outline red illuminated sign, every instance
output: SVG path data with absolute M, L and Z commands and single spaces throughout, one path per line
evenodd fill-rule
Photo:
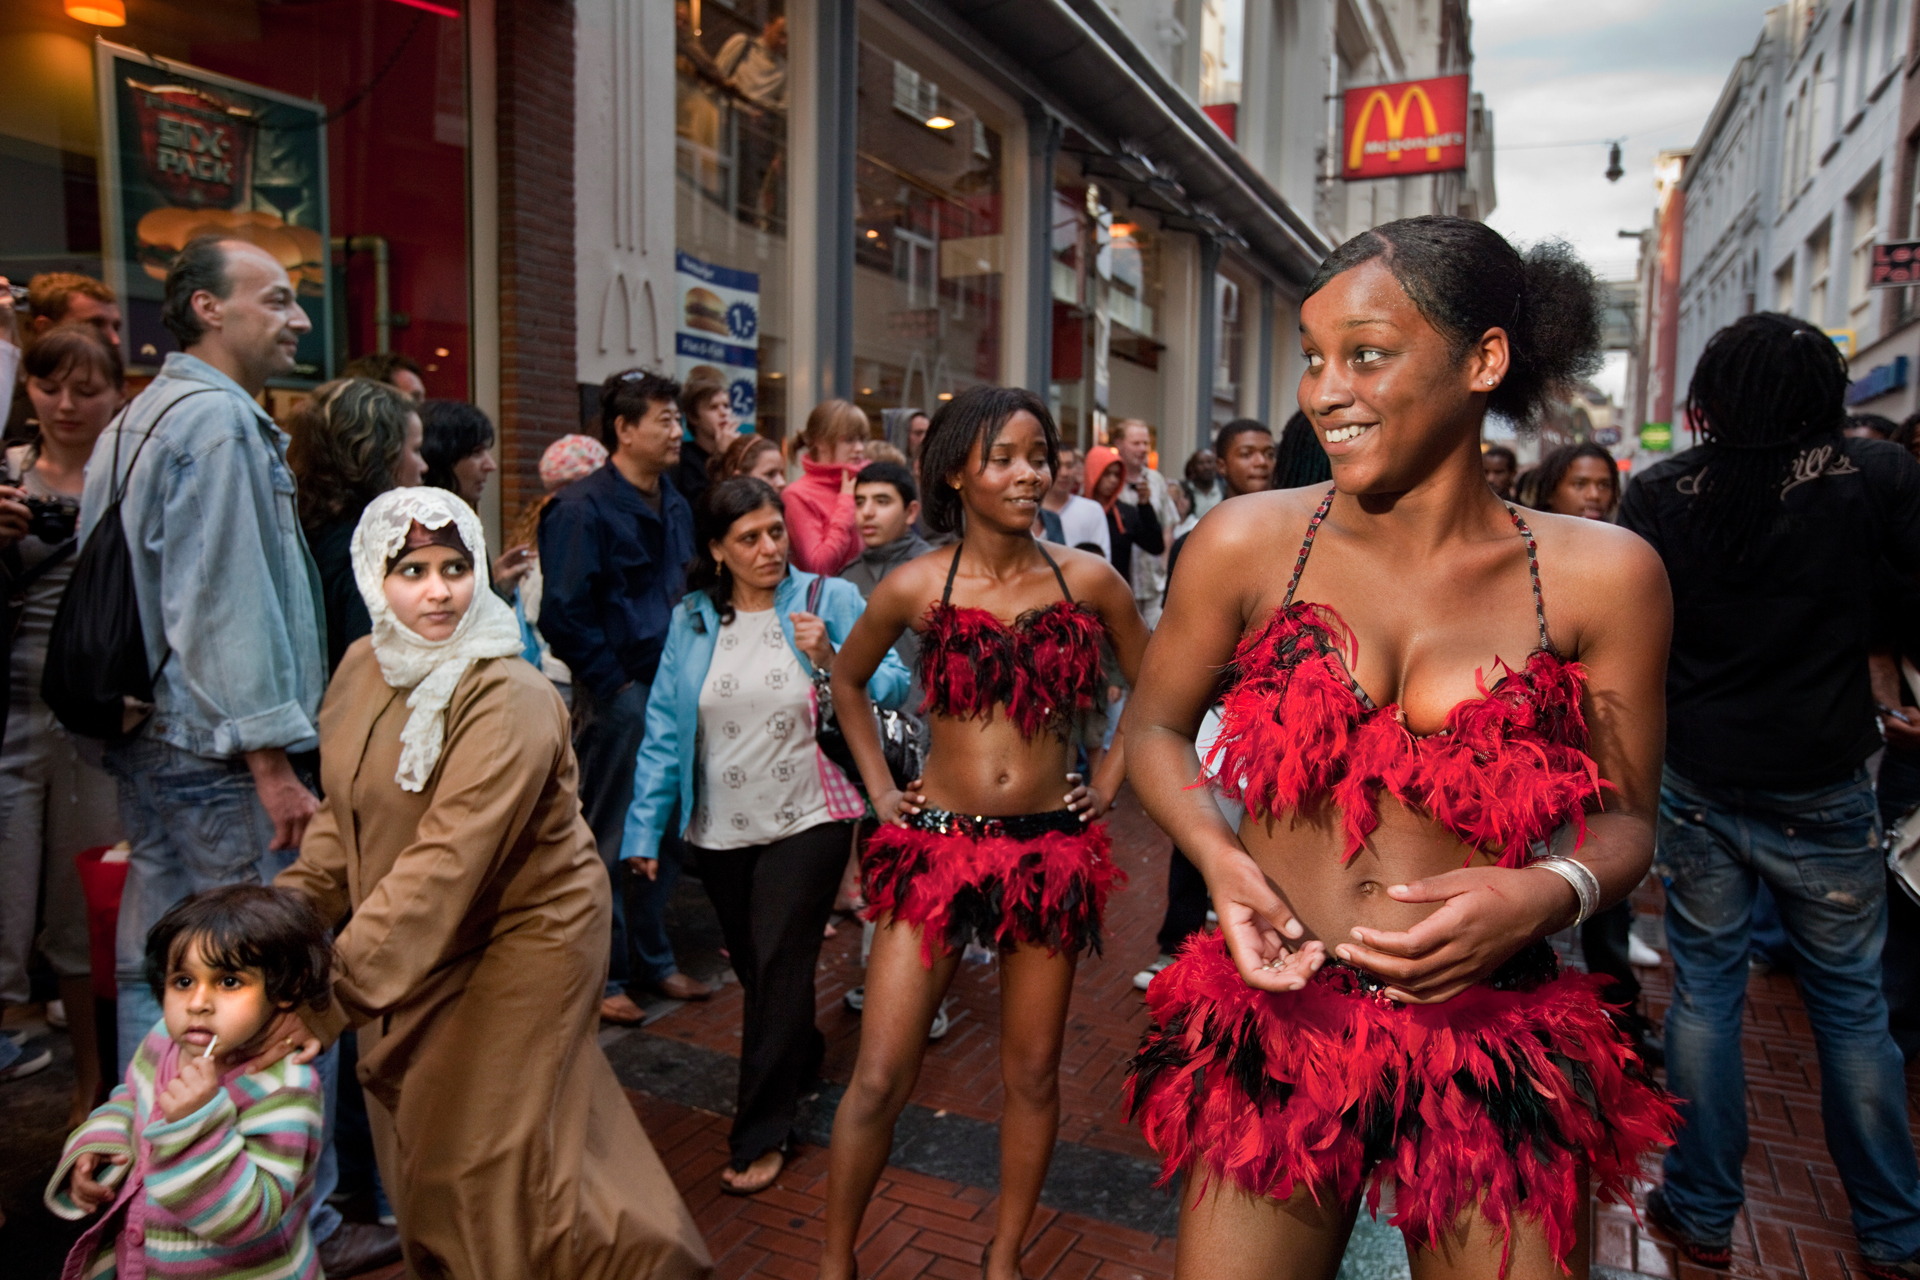
M 1466 167 L 1469 76 L 1460 75 L 1349 89 L 1344 93 L 1343 178 L 1366 179 L 1452 171 Z
M 1920 282 L 1920 242 L 1898 242 L 1894 243 L 1877 243 L 1873 247 L 1870 288 L 1908 287 Z

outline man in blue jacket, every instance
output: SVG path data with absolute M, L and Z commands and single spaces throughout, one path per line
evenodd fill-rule
M 622 830 L 632 798 L 635 762 L 644 736 L 648 698 L 694 547 L 689 504 L 665 476 L 678 460 L 682 430 L 676 381 L 661 374 L 632 369 L 607 379 L 601 394 L 602 437 L 611 454 L 607 466 L 562 490 L 542 515 L 539 531 L 540 561 L 545 579 L 539 627 L 555 655 L 567 664 L 575 676 L 576 743 L 583 811 L 614 884 L 614 931 L 610 976 L 601 1015 L 614 1023 L 636 1024 L 644 1015 L 629 991 L 653 990 L 673 999 L 706 999 L 711 988 L 679 971 L 664 925 L 664 910 L 680 870 L 677 841 L 665 841 L 656 876 L 650 878 L 619 869 Z

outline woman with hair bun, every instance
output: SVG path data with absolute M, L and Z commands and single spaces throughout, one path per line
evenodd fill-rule
M 1332 463 L 1333 486 L 1272 491 L 1226 505 L 1191 534 L 1124 720 L 1131 777 L 1146 809 L 1205 874 L 1222 930 L 1190 941 L 1147 992 L 1155 1023 L 1135 1060 L 1128 1099 L 1170 1177 L 1185 1172 L 1176 1272 L 1221 1277 L 1334 1276 L 1361 1200 L 1389 1191 L 1417 1275 L 1585 1275 L 1588 1189 L 1626 1200 L 1644 1154 L 1669 1138 L 1676 1115 L 1613 1026 L 1589 976 L 1561 972 L 1545 937 L 1623 898 L 1649 869 L 1663 735 L 1663 677 L 1672 606 L 1661 562 L 1637 537 L 1604 523 L 1514 510 L 1487 487 L 1478 446 L 1487 412 L 1530 421 L 1551 389 L 1596 365 L 1600 316 L 1592 274 L 1560 244 L 1520 253 L 1482 223 L 1427 216 L 1387 224 L 1345 243 L 1319 268 L 1303 304 L 1301 406 Z M 1203 763 L 1194 736 L 1216 700 L 1222 725 Z M 1300 547 L 1289 578 L 1269 573 L 1273 545 Z M 1236 831 L 1202 780 L 1247 807 Z
M 856 1235 L 891 1150 L 894 1123 L 912 1093 L 934 1018 L 970 941 L 999 951 L 1001 1068 L 1000 1189 L 994 1236 L 982 1258 L 982 1280 L 1014 1280 L 1059 1128 L 1059 1056 L 1078 956 L 1097 947 L 1108 891 L 1120 880 L 1099 815 L 1110 805 L 1124 770 L 1124 750 L 1117 740 L 1086 788 L 1070 773 L 1076 720 L 1105 692 L 1102 641 L 1110 643 L 1124 675 L 1133 678 L 1147 635 L 1128 583 L 1098 554 L 1044 546 L 1031 531 L 1058 464 L 1059 435 L 1044 400 L 1027 390 L 977 385 L 940 407 L 918 458 L 924 515 L 931 528 L 961 540 L 901 564 L 876 585 L 832 669 L 832 698 L 881 825 L 862 854 L 864 895 L 877 928 L 867 969 L 859 1058 L 834 1120 L 820 1277 L 841 1280 L 854 1274 Z M 918 632 L 930 738 L 924 777 L 901 784 L 890 776 L 866 687 L 908 627 Z

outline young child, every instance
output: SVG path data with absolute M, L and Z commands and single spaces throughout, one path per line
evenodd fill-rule
M 329 931 L 301 895 L 257 885 L 234 885 L 191 896 L 168 911 L 148 934 L 147 977 L 163 1005 L 163 1016 L 135 1054 L 124 1081 L 70 1138 L 44 1198 L 54 1214 L 73 1220 L 107 1209 L 81 1237 L 67 1259 L 61 1280 L 115 1276 L 202 1277 L 266 1274 L 303 1280 L 323 1276 L 308 1229 L 309 1199 L 321 1146 L 322 1100 L 315 1070 L 286 1057 L 253 1075 L 247 1069 L 278 1014 L 326 1000 L 332 955 Z

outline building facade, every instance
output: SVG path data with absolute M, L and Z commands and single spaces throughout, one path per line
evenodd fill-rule
M 283 407 L 355 355 L 391 348 L 422 362 L 431 395 L 475 400 L 499 423 L 503 476 L 486 514 L 494 526 L 538 495 L 536 459 L 559 433 L 594 428 L 599 381 L 621 368 L 718 369 L 744 422 L 775 439 L 792 435 L 820 399 L 845 396 L 868 410 L 937 405 L 976 382 L 1015 383 L 1046 391 L 1069 439 L 1090 444 L 1117 418 L 1146 418 L 1170 472 L 1230 417 L 1284 418 L 1293 410 L 1298 302 L 1316 264 L 1339 240 L 1380 221 L 1427 211 L 1482 216 L 1492 209 L 1491 118 L 1474 100 L 1466 171 L 1344 184 L 1337 176 L 1341 89 L 1470 69 L 1470 24 L 1464 0 L 572 0 L 333 0 L 322 6 L 239 0 L 213 7 L 123 0 L 124 26 L 89 25 L 67 0 L 18 0 L 0 13 L 0 46 L 20 72 L 0 90 L 0 272 L 77 270 L 110 279 L 130 299 L 129 361 L 150 370 L 170 346 L 156 322 L 161 256 L 174 239 L 214 224 L 286 249 L 324 340 L 274 398 Z M 206 154 L 179 161 L 154 131 L 221 112 L 249 122 L 230 141 L 247 154 L 220 182 Z
M 1666 230 L 1677 211 L 1681 222 L 1676 336 L 1671 367 L 1664 366 L 1654 341 L 1631 375 L 1643 422 L 1672 422 L 1678 447 L 1686 443 L 1681 409 L 1693 368 L 1711 335 L 1741 316 L 1766 309 L 1800 315 L 1832 336 L 1861 374 L 1911 325 L 1911 301 L 1870 287 L 1873 246 L 1912 225 L 1913 147 L 1920 116 L 1903 72 L 1911 65 L 1914 0 L 1794 0 L 1767 12 L 1757 44 L 1737 64 L 1670 194 L 1663 186 L 1659 244 L 1643 238 L 1643 282 L 1661 275 Z M 1891 376 L 1881 376 L 1872 385 L 1897 396 Z M 1655 296 L 1649 321 L 1661 311 Z M 1920 332 L 1910 340 L 1920 355 Z

